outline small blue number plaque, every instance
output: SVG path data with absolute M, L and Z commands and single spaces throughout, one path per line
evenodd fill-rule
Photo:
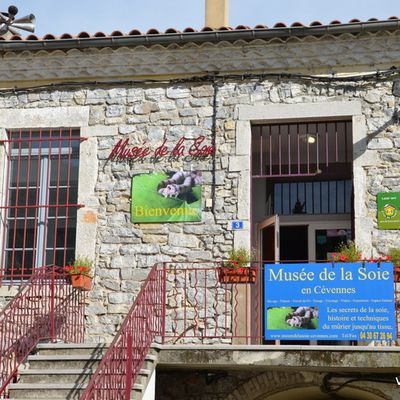
M 242 221 L 232 221 L 231 226 L 233 231 L 234 230 L 240 230 L 244 229 L 244 222 Z

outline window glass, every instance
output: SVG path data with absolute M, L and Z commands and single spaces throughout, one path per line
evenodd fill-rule
M 11 143 L 11 152 L 8 159 L 9 183 L 8 200 L 5 219 L 3 225 L 6 235 L 4 239 L 4 248 L 1 267 L 5 272 L 5 276 L 14 279 L 23 279 L 28 277 L 35 268 L 53 264 L 61 266 L 72 260 L 74 254 L 76 230 L 76 213 L 79 160 L 79 129 L 55 129 L 53 130 L 15 130 L 7 132 Z

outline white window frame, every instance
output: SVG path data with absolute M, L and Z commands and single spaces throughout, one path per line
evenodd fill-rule
M 78 106 L 76 107 L 50 107 L 26 109 L 0 109 L 0 139 L 7 140 L 7 131 L 14 129 L 31 129 L 40 128 L 44 129 L 65 128 L 75 127 L 80 129 L 81 136 L 90 136 L 89 140 L 81 143 L 79 155 L 79 163 L 85 167 L 79 169 L 78 203 L 85 204 L 85 209 L 78 209 L 77 224 L 76 247 L 76 253 L 90 258 L 95 259 L 95 249 L 97 224 L 87 224 L 84 217 L 84 213 L 89 211 L 96 214 L 94 195 L 94 179 L 92 178 L 89 185 L 86 179 L 86 174 L 92 174 L 92 177 L 97 177 L 97 157 L 96 134 L 98 131 L 100 136 L 111 135 L 117 134 L 117 130 L 111 131 L 108 126 L 106 130 L 101 126 L 89 127 L 89 118 L 90 106 Z M 5 200 L 7 191 L 6 184 L 3 174 L 0 174 L 0 204 L 5 204 Z M 5 166 L 7 162 L 6 146 L 0 144 L 0 166 Z M 0 218 L 4 218 L 6 212 L 0 210 Z M 0 252 L 3 252 L 2 244 L 4 240 L 0 240 Z M 0 238 L 3 237 L 4 232 L 0 232 Z M 0 287 L 0 296 L 3 290 Z

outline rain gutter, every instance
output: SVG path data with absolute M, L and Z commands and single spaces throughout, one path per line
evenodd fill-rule
M 304 27 L 297 27 L 244 29 L 197 32 L 151 34 L 123 36 L 62 39 L 30 40 L 16 40 L 0 41 L 0 51 L 12 51 L 14 52 L 25 51 L 69 49 L 75 48 L 76 49 L 133 46 L 144 46 L 195 43 L 228 41 L 264 39 L 314 36 L 350 34 L 356 34 L 365 32 L 391 31 L 400 29 L 400 20 L 389 20 L 385 21 L 376 21 L 331 25 Z

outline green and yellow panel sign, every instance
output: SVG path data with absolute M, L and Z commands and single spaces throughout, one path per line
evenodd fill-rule
M 197 222 L 201 221 L 201 213 L 202 187 L 203 179 L 200 172 L 192 171 L 178 171 L 169 173 L 163 172 L 137 175 L 132 178 L 131 213 L 132 222 L 142 223 L 149 222 Z
M 400 192 L 388 192 L 384 193 L 377 193 L 378 223 L 378 228 L 383 230 L 386 229 L 391 230 L 395 230 L 400 229 Z

